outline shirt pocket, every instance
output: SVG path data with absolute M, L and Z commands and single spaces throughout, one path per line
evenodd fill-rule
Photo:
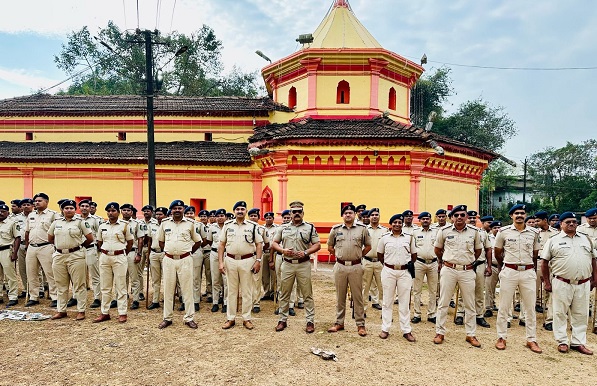
M 125 243 L 125 237 L 123 233 L 121 232 L 119 232 L 115 234 L 116 240 L 121 243 Z
M 73 228 L 69 228 L 68 231 L 68 235 L 73 238 L 80 236 L 80 230 L 78 229 Z
M 178 238 L 179 240 L 184 242 L 188 242 L 191 241 L 191 238 L 189 233 L 188 232 L 184 232 L 180 234 L 179 233 Z

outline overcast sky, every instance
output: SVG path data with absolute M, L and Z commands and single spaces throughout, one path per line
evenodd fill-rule
M 561 147 L 568 141 L 577 143 L 596 136 L 591 113 L 597 76 L 597 6 L 590 0 L 503 1 L 495 0 L 426 0 L 418 1 L 380 0 L 351 0 L 350 4 L 359 19 L 384 47 L 417 62 L 424 52 L 430 61 L 425 67 L 429 73 L 444 65 L 452 69 L 453 86 L 457 94 L 450 99 L 449 111 L 455 110 L 462 102 L 481 97 L 494 106 L 502 106 L 516 123 L 519 133 L 503 150 L 504 155 L 517 161 L 548 146 Z M 332 4 L 332 0 L 139 0 L 139 24 L 137 23 L 137 0 L 21 0 L 3 3 L 0 27 L 0 98 L 26 95 L 64 80 L 68 76 L 56 68 L 53 59 L 65 41 L 67 33 L 87 25 L 92 33 L 112 19 L 121 29 L 158 29 L 166 33 L 176 30 L 185 33 L 196 31 L 203 23 L 211 26 L 224 45 L 223 58 L 228 69 L 236 64 L 246 71 L 257 71 L 267 63 L 253 53 L 259 48 L 274 61 L 290 54 L 298 48 L 295 39 L 300 34 L 313 32 Z M 467 67 L 467 66 L 520 68 L 525 70 Z M 574 67 L 594 69 L 561 69 Z

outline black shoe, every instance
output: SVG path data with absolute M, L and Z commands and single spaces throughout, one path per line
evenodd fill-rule
M 181 303 L 178 309 L 178 311 L 184 311 L 185 309 L 185 304 L 183 303 Z
M 227 311 L 227 305 L 223 304 L 225 305 L 222 305 L 221 312 L 222 313 L 226 313 Z
M 499 308 L 498 307 L 494 305 L 492 309 L 494 312 L 498 312 L 499 310 Z
M 223 305 L 223 297 L 220 297 L 218 300 L 218 304 Z
M 9 300 L 6 306 L 6 307 L 10 307 L 14 306 L 18 304 L 18 300 Z
M 476 321 L 477 325 L 478 325 L 485 328 L 490 328 L 490 324 L 482 317 L 480 318 L 476 318 Z
M 110 303 L 110 308 L 117 308 L 117 300 L 112 300 Z
M 454 323 L 457 325 L 463 325 L 464 321 L 463 323 L 463 317 L 459 316 L 458 315 L 455 319 Z
M 278 315 L 279 313 L 279 308 L 276 308 L 274 312 L 275 315 Z
M 548 331 L 553 331 L 552 323 L 547 323 L 543 324 L 544 329 Z
M 399 304 L 399 300 L 397 298 L 394 302 L 394 304 L 397 304 L 395 305 Z
M 0 304 L 3 304 L 4 302 L 4 301 L 0 295 Z
M 507 327 L 510 328 L 511 328 L 511 322 L 507 322 Z
M 194 306 L 195 312 L 198 312 L 200 308 L 200 307 L 199 303 L 194 303 Z
M 298 302 L 297 307 L 300 309 L 304 309 L 304 302 Z
M 149 310 L 156 309 L 160 307 L 160 305 L 161 304 L 152 302 L 147 308 Z
M 543 313 L 544 311 L 543 307 L 540 305 L 536 305 L 535 307 L 535 311 L 538 313 Z
M 213 304 L 211 310 L 211 312 L 215 312 L 219 311 L 219 305 L 217 304 Z
M 436 317 L 429 317 L 428 316 L 427 321 L 435 324 L 436 322 Z
M 512 315 L 512 318 L 516 320 L 517 319 L 520 317 L 517 315 Z
M 140 293 L 139 296 L 139 300 L 141 301 L 145 300 L 145 297 L 143 293 Z
M 493 311 L 491 309 L 487 309 L 484 314 L 483 316 L 486 318 L 491 317 L 493 317 Z
M 522 326 L 526 326 L 526 322 L 523 320 L 519 320 L 519 325 Z
M 45 297 L 45 293 L 44 291 L 40 291 L 39 294 L 39 298 L 43 298 Z
M 179 302 L 182 303 L 183 303 L 183 297 L 181 296 L 179 296 Z
M 94 300 L 90 306 L 90 308 L 99 308 L 101 305 L 101 301 L 98 299 L 94 299 Z
M 130 309 L 133 310 L 138 309 L 139 307 L 139 302 L 137 301 L 133 301 L 131 306 Z
M 451 300 L 449 305 L 451 309 L 452 308 L 455 308 L 456 306 L 455 302 L 452 300 Z
M 294 308 L 289 308 L 289 315 L 292 316 L 296 316 L 296 312 L 295 312 Z
M 212 303 L 213 301 L 213 297 L 211 296 L 210 295 L 207 299 L 207 303 Z
M 514 307 L 514 311 L 516 312 L 520 312 L 520 305 L 518 302 Z
M 362 314 L 364 315 L 364 318 L 368 318 L 367 317 L 366 313 Z
M 52 300 L 51 303 L 50 307 L 55 308 L 57 307 L 57 300 Z
M 412 323 L 416 324 L 420 322 L 421 322 L 421 318 L 417 316 L 414 316 L 411 320 Z
M 253 309 L 253 313 L 259 313 L 260 311 L 260 307 L 258 306 L 254 306 Z
M 375 303 L 376 304 L 372 304 L 372 308 L 379 310 L 382 310 L 382 308 L 379 304 Z
M 73 298 L 71 298 L 67 303 L 67 307 L 71 307 L 77 305 L 77 299 Z
M 25 291 L 22 291 L 18 296 L 18 298 L 26 298 L 27 294 Z

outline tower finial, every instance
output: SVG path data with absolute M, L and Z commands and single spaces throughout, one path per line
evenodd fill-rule
M 335 0 L 334 8 L 335 7 L 342 7 L 349 8 L 348 1 L 346 0 Z

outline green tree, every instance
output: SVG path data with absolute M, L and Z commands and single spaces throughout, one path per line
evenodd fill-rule
M 105 28 L 100 28 L 96 37 L 92 35 L 87 27 L 74 31 L 67 36 L 67 43 L 63 45 L 60 53 L 53 58 L 57 66 L 73 77 L 73 82 L 64 93 L 71 94 L 142 94 L 145 89 L 145 49 L 143 44 L 130 42 L 143 40 L 143 36 L 133 31 L 121 31 L 111 20 Z M 154 40 L 162 44 L 154 45 L 154 69 L 159 71 L 163 79 L 162 94 L 175 95 L 215 96 L 220 95 L 243 96 L 256 96 L 259 91 L 256 73 L 244 73 L 237 68 L 224 76 L 221 56 L 223 45 L 209 26 L 203 25 L 199 30 L 188 35 L 175 32 L 171 34 L 154 36 Z M 175 57 L 176 50 L 186 45 L 189 49 L 182 55 Z
M 481 182 L 479 194 L 480 200 L 479 199 L 480 205 L 479 210 L 482 215 L 492 215 L 496 217 L 502 215 L 502 212 L 507 205 L 506 203 L 498 207 L 493 206 L 493 195 L 496 190 L 509 192 L 514 191 L 513 187 L 517 177 L 516 177 L 514 168 L 501 160 L 496 160 L 490 164 L 488 168 L 484 172 Z M 499 217 L 499 219 L 504 220 L 503 218 Z M 505 213 L 507 214 L 507 209 Z
M 454 92 L 452 85 L 452 81 L 450 77 L 450 69 L 446 67 L 442 67 L 429 75 L 421 77 L 417 82 L 412 90 L 410 99 L 411 105 L 411 120 L 414 125 L 424 127 L 427 122 L 429 114 L 433 111 L 439 115 L 437 119 L 441 119 L 445 111 L 443 107 L 449 98 Z

